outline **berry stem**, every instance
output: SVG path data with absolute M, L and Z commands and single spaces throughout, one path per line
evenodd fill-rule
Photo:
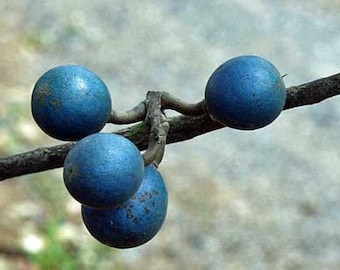
M 119 112 L 112 110 L 110 120 L 109 118 L 108 123 L 117 124 L 129 124 L 138 122 L 144 120 L 146 116 L 146 110 L 145 103 L 146 102 L 142 101 L 137 106 L 130 110 L 123 112 Z
M 182 114 L 187 115 L 195 116 L 200 115 L 206 113 L 205 104 L 205 100 L 203 100 L 197 103 L 191 104 L 184 101 L 174 96 L 167 92 L 162 92 L 162 109 L 171 109 L 176 111 Z
M 161 162 L 165 153 L 166 141 L 166 137 L 170 128 L 170 124 L 167 122 L 163 122 L 162 125 L 162 127 L 165 133 L 165 139 L 163 139 L 163 140 L 159 148 L 159 149 L 156 154 L 153 161 L 153 165 L 157 168 Z

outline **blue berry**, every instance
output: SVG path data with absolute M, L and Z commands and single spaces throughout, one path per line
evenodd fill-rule
M 225 126 L 238 129 L 247 130 L 251 130 L 263 127 L 274 121 L 279 115 L 284 108 L 286 97 L 285 85 L 279 72 L 269 61 L 257 56 L 247 55 L 234 58 L 224 63 L 216 69 L 210 77 L 206 86 L 205 95 L 207 109 L 211 117 Z
M 144 161 L 138 149 L 132 142 L 120 135 L 105 133 L 97 133 L 88 136 L 82 139 L 75 144 L 68 153 L 64 162 L 64 169 L 63 174 L 65 186 L 69 192 L 77 201 L 90 207 L 105 208 L 120 204 L 129 199 L 138 189 L 144 176 Z
M 90 134 L 98 132 L 102 129 L 110 117 L 111 109 L 111 100 L 109 92 L 104 82 L 93 72 L 83 67 L 74 65 L 62 65 L 49 70 L 39 78 L 34 87 L 31 100 L 31 108 L 33 117 L 38 125 L 44 132 L 53 137 L 62 140 L 78 140 Z
M 153 165 L 145 167 L 145 175 L 141 185 L 136 193 L 126 202 L 111 209 L 104 210 L 91 208 L 82 205 L 82 216 L 85 225 L 92 236 L 102 243 L 108 246 L 118 248 L 132 248 L 144 244 L 155 236 L 160 229 L 166 217 L 168 198 L 167 190 L 161 175 Z

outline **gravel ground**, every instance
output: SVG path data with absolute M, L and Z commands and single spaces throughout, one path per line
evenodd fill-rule
M 40 133 L 30 115 L 30 96 L 33 85 L 39 76 L 48 69 L 59 64 L 74 63 L 87 66 L 100 75 L 110 88 L 114 107 L 119 110 L 129 109 L 143 99 L 147 90 L 164 90 L 193 103 L 202 99 L 207 79 L 215 68 L 230 57 L 246 54 L 254 54 L 262 56 L 273 62 L 285 77 L 286 86 L 295 85 L 340 72 L 340 4 L 334 0 L 271 1 L 267 0 L 195 1 L 120 1 L 116 0 L 84 1 L 24 1 L 1 1 L 0 6 L 0 71 L 1 75 L 0 88 L 0 155 L 6 155 L 21 152 L 40 146 L 60 143 Z M 161 231 L 152 242 L 135 249 L 111 252 L 104 262 L 98 256 L 95 269 L 289 269 L 340 269 L 340 220 L 339 149 L 339 129 L 336 124 L 340 120 L 339 98 L 334 98 L 317 105 L 285 111 L 272 125 L 257 131 L 239 131 L 226 128 L 185 142 L 169 145 L 160 169 L 167 182 L 170 197 L 168 217 Z M 20 246 L 20 241 L 42 223 L 41 217 L 66 212 L 70 223 L 81 228 L 72 235 L 74 242 L 87 243 L 89 253 L 84 253 L 84 261 L 91 261 L 91 249 L 98 245 L 85 231 L 80 222 L 78 205 L 69 199 L 62 185 L 60 170 L 3 182 L 0 190 L 2 245 L 13 247 Z M 12 265 L 3 255 L 3 264 L 18 269 L 36 269 L 19 260 Z M 108 132 L 121 127 L 107 127 Z

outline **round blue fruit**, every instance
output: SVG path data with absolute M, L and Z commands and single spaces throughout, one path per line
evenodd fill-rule
M 90 134 L 98 132 L 102 129 L 110 117 L 111 111 L 111 101 L 110 94 L 104 82 L 94 73 L 88 69 L 77 65 L 62 65 L 49 70 L 39 78 L 34 87 L 31 99 L 31 108 L 33 117 L 41 129 L 47 134 L 55 138 L 62 140 L 70 140 L 68 141 L 78 140 Z
M 166 217 L 168 200 L 168 194 L 165 184 L 161 175 L 153 165 L 150 165 L 145 168 L 145 174 L 141 185 L 136 193 L 126 202 L 111 209 L 104 210 L 91 208 L 82 205 L 82 215 L 84 223 L 91 235 L 100 242 L 108 246 L 118 248 L 132 248 L 144 244 L 155 236 L 160 229 Z
M 279 115 L 284 107 L 286 99 L 286 92 L 284 83 L 280 74 L 273 64 L 260 57 L 251 55 L 247 55 L 234 58 L 224 63 L 216 69 L 210 77 L 207 84 L 205 92 L 206 107 L 211 118 L 228 127 L 244 130 L 254 130 L 266 126 L 275 120 Z
M 65 159 L 63 175 L 65 185 L 70 194 L 79 202 L 90 207 L 103 208 L 111 207 L 122 203 L 130 198 L 138 189 L 144 176 L 144 161 L 138 149 L 132 142 L 120 135 L 105 133 L 97 133 L 88 136 L 82 139 L 75 144 L 68 153 Z

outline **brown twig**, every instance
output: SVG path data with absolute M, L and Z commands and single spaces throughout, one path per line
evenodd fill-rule
M 61 167 L 64 159 L 68 151 L 72 147 L 73 143 L 67 143 L 51 147 L 44 147 L 28 152 L 6 157 L 0 159 L 0 180 L 18 176 L 47 170 Z M 334 75 L 307 83 L 287 88 L 287 99 L 285 109 L 314 104 L 329 98 L 340 94 L 340 73 Z M 221 124 L 215 122 L 205 113 L 194 116 L 182 115 L 170 118 L 167 121 L 170 126 L 166 142 L 168 144 L 188 140 L 200 135 L 204 134 L 223 127 Z M 142 122 L 116 132 L 114 132 L 129 139 L 135 143 L 140 150 L 145 150 L 148 146 L 149 142 L 150 126 Z

